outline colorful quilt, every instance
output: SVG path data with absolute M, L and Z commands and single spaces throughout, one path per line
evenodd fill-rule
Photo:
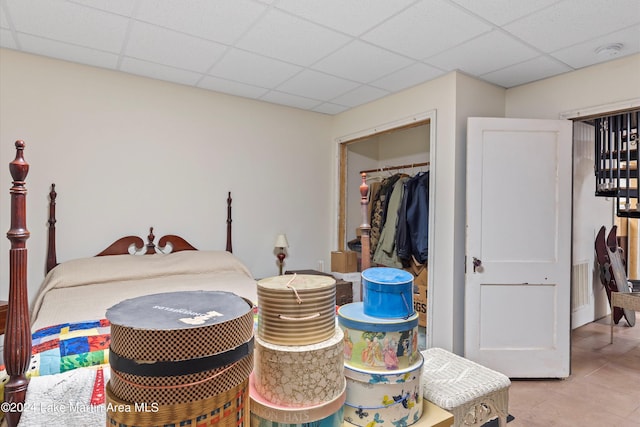
M 102 365 L 108 363 L 108 355 L 110 340 L 110 322 L 104 318 L 99 320 L 73 323 L 66 323 L 39 329 L 32 334 L 32 356 L 26 376 L 30 377 L 57 374 L 83 367 Z M 4 384 L 9 380 L 3 364 L 0 368 L 0 402 L 4 397 Z

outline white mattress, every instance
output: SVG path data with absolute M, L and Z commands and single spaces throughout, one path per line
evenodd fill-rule
M 183 251 L 174 254 L 137 256 L 129 255 L 99 257 L 75 260 L 60 264 L 47 275 L 35 299 L 31 316 L 31 329 L 34 331 L 43 327 L 65 323 L 100 319 L 104 318 L 107 309 L 123 300 L 154 293 L 199 290 L 211 290 L 228 291 L 250 300 L 255 304 L 257 300 L 256 289 L 257 285 L 246 267 L 232 254 L 222 251 Z

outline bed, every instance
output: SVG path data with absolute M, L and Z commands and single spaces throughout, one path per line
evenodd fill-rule
M 27 290 L 27 241 L 29 234 L 26 224 L 26 191 L 25 180 L 30 167 L 24 158 L 25 142 L 16 141 L 16 158 L 9 164 L 13 182 L 11 189 L 11 227 L 6 237 L 11 241 L 9 268 L 10 276 L 9 303 L 4 348 L 5 375 L 3 412 L 5 425 L 12 426 L 51 425 L 105 425 L 100 393 L 104 394 L 104 383 L 108 381 L 109 369 L 99 369 L 108 366 L 109 323 L 105 318 L 106 310 L 118 302 L 143 295 L 166 292 L 196 290 L 218 290 L 231 292 L 256 303 L 256 283 L 247 267 L 231 252 L 231 194 L 227 199 L 227 240 L 225 250 L 213 251 L 198 250 L 182 237 L 175 235 L 165 235 L 156 243 L 152 227 L 146 241 L 138 237 L 128 236 L 119 239 L 95 256 L 58 263 L 55 240 L 55 202 L 57 194 L 53 185 L 50 193 L 47 268 L 47 274 L 29 310 Z M 73 351 L 63 346 L 69 336 L 80 342 Z M 63 388 L 73 382 L 73 387 Z

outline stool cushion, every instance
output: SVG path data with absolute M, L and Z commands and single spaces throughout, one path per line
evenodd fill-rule
M 421 352 L 424 357 L 423 374 L 423 397 L 442 408 L 450 410 L 481 397 L 509 387 L 511 383 L 507 376 L 440 348 L 430 348 Z

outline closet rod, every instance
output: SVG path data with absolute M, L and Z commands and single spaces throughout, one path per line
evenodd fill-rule
M 416 167 L 425 166 L 429 166 L 431 162 L 423 162 L 419 163 L 414 163 L 405 165 L 397 166 L 392 166 L 381 168 L 376 169 L 364 170 L 360 171 L 360 174 L 365 173 L 380 172 L 392 170 L 406 169 Z

